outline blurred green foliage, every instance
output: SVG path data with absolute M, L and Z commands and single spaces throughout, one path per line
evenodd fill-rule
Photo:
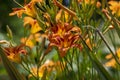
M 9 16 L 9 13 L 12 12 L 12 8 L 16 7 L 14 6 L 19 7 L 16 3 L 13 3 L 13 0 L 0 0 L 0 40 L 5 39 L 6 39 L 7 34 L 6 31 L 6 26 L 8 25 L 11 29 L 13 33 L 15 39 L 14 39 L 17 43 L 18 41 L 18 40 L 21 35 L 22 32 L 23 34 L 22 29 L 23 25 L 22 24 L 22 19 L 18 19 L 17 16 Z M 1 57 L 0 60 L 0 80 L 9 80 L 9 77 L 7 75 L 6 70 L 5 70 L 1 60 Z M 15 0 L 21 4 L 23 3 L 23 0 Z
M 8 25 L 11 29 L 13 33 L 13 34 L 15 37 L 16 42 L 17 40 L 21 35 L 21 33 L 23 33 L 22 29 L 23 27 L 22 22 L 23 24 L 22 19 L 18 19 L 17 16 L 9 16 L 9 13 L 12 12 L 12 8 L 16 7 L 20 7 L 15 3 L 12 1 L 14 0 L 0 0 L 0 36 L 5 35 L 6 37 L 6 25 Z M 23 4 L 23 0 L 16 0 L 18 3 Z M 3 38 L 1 36 L 0 41 L 1 39 L 1 38 L 3 39 L 5 38 Z

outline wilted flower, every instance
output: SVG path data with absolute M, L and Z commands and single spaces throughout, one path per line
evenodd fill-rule
M 79 47 L 77 48 L 81 49 L 81 46 L 75 42 L 79 41 L 80 37 L 79 39 L 80 28 L 74 26 L 68 23 L 63 23 L 59 22 L 52 27 L 51 28 L 51 32 L 48 37 L 50 42 L 49 47 L 56 46 L 58 49 L 61 57 L 64 57 L 69 49 L 73 47 Z
M 3 50 L 6 55 L 8 58 L 10 60 L 14 62 L 18 62 L 17 63 L 21 62 L 21 59 L 20 54 L 27 54 L 27 51 L 24 49 L 25 45 L 23 44 L 20 45 L 15 47 L 4 47 Z

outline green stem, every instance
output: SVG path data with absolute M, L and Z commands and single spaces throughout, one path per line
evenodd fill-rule
M 76 50 L 76 51 L 76 56 L 77 62 L 78 74 L 78 80 L 80 80 L 80 67 L 79 64 L 80 66 L 79 57 L 78 53 L 79 54 L 78 50 Z
M 35 75 L 29 70 L 31 69 L 26 68 L 23 63 L 21 63 L 22 67 L 27 71 L 36 79 L 37 79 Z
M 114 53 L 108 44 L 103 35 L 97 28 L 96 30 L 101 38 L 104 42 L 112 54 L 116 62 L 120 65 L 119 61 L 116 57 Z
M 55 2 L 56 6 L 60 7 L 61 8 L 66 11 L 73 16 L 77 17 L 76 16 L 76 13 L 64 6 L 59 2 L 56 0 L 52 0 Z
M 88 46 L 83 38 L 81 35 L 78 36 L 80 37 L 84 44 L 85 44 L 86 48 L 88 51 L 87 53 L 91 61 L 92 61 L 92 63 L 93 63 L 94 67 L 101 75 L 102 78 L 106 80 L 114 80 L 112 77 L 106 70 L 101 63 L 96 57 L 92 50 Z M 89 51 L 90 51 L 90 52 Z

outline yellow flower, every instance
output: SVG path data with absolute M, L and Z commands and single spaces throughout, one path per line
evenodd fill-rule
M 49 45 L 49 47 L 56 46 L 58 49 L 60 53 L 60 56 L 63 57 L 66 55 L 67 51 L 68 50 L 73 47 L 78 47 L 81 51 L 81 46 L 78 44 L 75 43 L 81 38 L 79 38 L 80 28 L 73 26 L 68 23 L 64 23 L 64 24 L 60 22 L 59 22 L 52 27 L 51 28 L 51 32 L 48 37 L 50 42 Z
M 30 24 L 31 28 L 31 33 L 33 34 L 42 30 L 42 29 L 39 25 L 37 20 L 30 17 L 25 17 L 24 20 L 24 26 L 27 26 L 25 25 Z
M 36 16 L 35 4 L 38 2 L 42 2 L 42 0 L 31 0 L 29 3 L 21 8 L 13 8 L 13 12 L 9 14 L 11 16 L 17 14 L 18 17 L 21 18 L 23 13 L 29 16 L 34 17 Z
M 34 47 L 35 43 L 34 40 L 30 39 L 32 38 L 28 38 L 24 37 L 26 38 L 21 38 L 21 42 L 23 43 L 27 46 L 31 48 Z
M 31 48 L 33 48 L 35 46 L 36 42 L 42 42 L 43 37 L 44 38 L 47 38 L 47 35 L 46 34 L 34 33 L 36 34 L 32 34 L 27 37 L 21 38 L 21 42 L 27 46 Z
M 61 64 L 61 62 L 60 61 L 55 62 L 51 60 L 48 60 L 43 65 L 41 65 L 41 67 L 39 68 L 38 75 L 40 78 L 43 77 L 44 73 L 45 73 L 45 71 L 48 73 L 46 75 L 51 74 L 52 73 L 52 71 L 57 71 L 59 74 L 60 70 L 63 70 L 63 66 L 65 66 L 65 64 Z M 33 67 L 31 68 L 31 71 L 33 73 L 33 75 L 37 77 L 37 67 Z M 32 75 L 30 74 L 29 77 L 32 77 Z M 62 68 L 62 69 L 61 68 Z
M 20 45 L 15 47 L 9 47 L 5 48 L 7 47 L 3 48 L 3 50 L 8 58 L 10 60 L 14 62 L 20 63 L 21 61 L 20 53 L 21 54 L 26 54 L 27 52 L 24 48 L 25 45 L 23 44 Z
M 30 36 L 23 38 L 21 38 L 21 42 L 27 46 L 31 48 L 33 48 L 35 46 L 36 42 L 40 42 L 41 41 L 41 37 L 45 37 L 44 36 L 38 33 L 34 34 L 31 34 Z
M 83 3 L 83 1 L 86 5 L 87 4 L 91 5 L 92 3 L 92 5 L 95 4 L 95 0 L 78 0 L 79 3 Z M 101 3 L 98 1 L 97 0 L 96 6 L 97 8 L 101 7 Z
M 116 51 L 118 58 L 120 58 L 120 48 Z
M 112 14 L 114 14 L 118 17 L 120 17 L 120 1 L 109 1 L 108 3 L 111 5 L 109 6 L 112 11 Z

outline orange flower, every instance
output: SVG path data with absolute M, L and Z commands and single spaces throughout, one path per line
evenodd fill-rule
M 77 33 L 80 33 L 80 28 L 73 26 L 68 23 L 63 24 L 63 23 L 60 22 L 55 25 L 56 26 L 51 27 L 51 31 L 52 31 L 49 36 L 50 37 L 48 37 L 50 42 L 49 47 L 55 46 L 58 47 L 59 53 L 60 51 L 60 56 L 63 57 L 66 55 L 67 51 L 68 50 L 73 47 L 77 47 L 81 49 L 81 46 L 78 44 L 75 43 L 79 40 L 79 34 Z
M 39 26 L 39 25 L 37 20 L 30 17 L 25 17 L 24 20 L 24 26 L 27 26 L 25 25 L 30 24 L 31 28 L 31 33 L 33 34 L 40 31 L 41 30 L 43 29 Z
M 119 49 L 118 48 L 116 52 L 118 57 L 119 59 L 120 57 L 120 48 Z
M 116 68 L 117 63 L 116 62 L 112 55 L 113 54 L 108 54 L 106 57 L 106 59 L 110 60 L 104 64 L 106 65 L 104 66 Z M 119 59 L 120 61 L 120 48 L 118 48 L 116 52 L 116 55 Z
M 120 0 L 119 2 L 115 1 L 110 1 L 108 2 L 110 5 L 110 9 L 112 10 L 112 14 L 117 14 L 115 15 L 119 17 L 120 15 Z
M 22 18 L 22 14 L 26 11 L 25 10 L 24 8 L 13 8 L 13 12 L 8 15 L 12 16 L 18 14 L 16 15 L 20 18 Z
M 23 44 L 20 45 L 15 47 L 9 47 L 5 48 L 7 47 L 3 48 L 3 50 L 7 56 L 8 58 L 9 59 L 14 62 L 20 63 L 21 61 L 20 53 L 21 54 L 26 54 L 27 52 L 24 48 L 25 45 Z
M 32 1 L 28 3 L 28 4 L 21 8 L 13 8 L 13 12 L 9 14 L 11 16 L 17 14 L 18 17 L 21 18 L 23 13 L 29 16 L 35 17 L 36 15 L 35 7 L 35 3 L 40 2 L 42 2 L 42 0 L 30 0 Z

